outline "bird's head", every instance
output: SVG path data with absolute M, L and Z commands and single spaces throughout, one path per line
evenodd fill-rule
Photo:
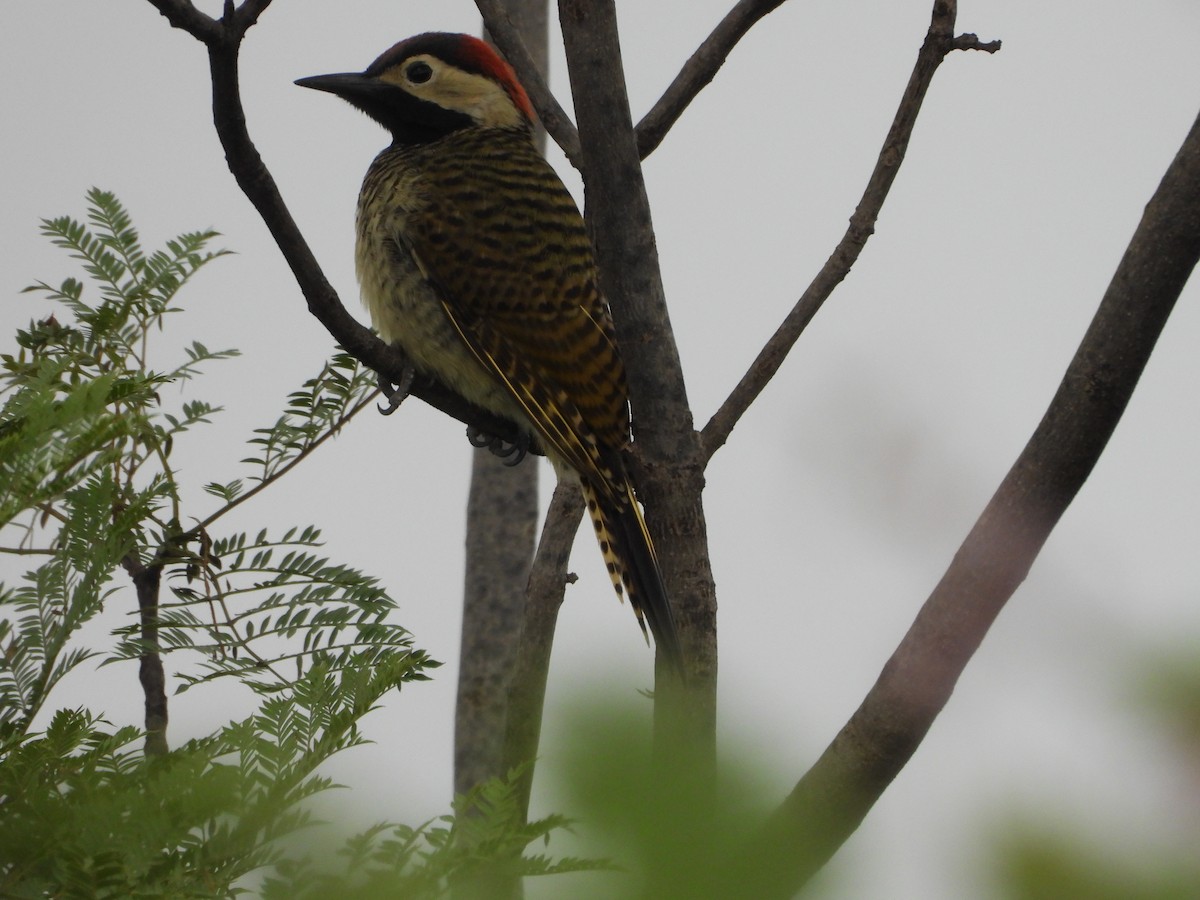
M 388 129 L 398 143 L 425 143 L 465 127 L 530 127 L 535 115 L 527 95 L 509 65 L 486 43 L 469 35 L 446 33 L 426 33 L 404 40 L 388 49 L 363 72 L 313 76 L 295 81 L 300 86 L 333 93 L 354 105 Z

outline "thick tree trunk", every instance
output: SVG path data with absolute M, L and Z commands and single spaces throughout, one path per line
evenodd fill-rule
M 688 677 L 687 687 L 668 675 L 660 659 L 656 689 L 656 735 L 662 757 L 678 768 L 683 754 L 703 769 L 711 769 L 715 758 L 716 679 L 717 671 L 716 597 L 709 560 L 702 496 L 706 458 L 693 421 L 665 300 L 651 216 L 629 107 L 613 0 L 560 0 L 559 7 L 579 130 L 588 219 L 596 248 L 604 292 L 611 306 L 630 384 L 638 481 L 646 505 L 647 521 L 656 541 L 681 632 Z

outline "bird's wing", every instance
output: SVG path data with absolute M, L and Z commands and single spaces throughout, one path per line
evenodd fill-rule
M 574 201 L 546 162 L 521 155 L 536 153 L 527 141 L 498 153 L 474 155 L 468 175 L 451 159 L 428 160 L 424 194 L 406 216 L 403 235 L 394 236 L 418 266 L 468 350 L 520 405 L 548 452 L 580 474 L 588 509 L 610 575 L 619 595 L 626 589 L 640 622 L 648 622 L 658 644 L 677 668 L 682 667 L 679 637 L 653 545 L 621 454 L 629 435 L 628 390 L 609 312 L 600 293 L 590 243 Z
M 402 241 L 444 306 L 447 315 L 471 353 L 499 380 L 525 411 L 549 449 L 598 486 L 613 483 L 613 457 L 628 440 L 627 390 L 623 365 L 616 349 L 610 315 L 599 293 L 587 237 L 569 194 L 558 184 L 561 197 L 548 191 L 528 210 L 518 203 L 471 204 L 440 196 L 408 217 Z

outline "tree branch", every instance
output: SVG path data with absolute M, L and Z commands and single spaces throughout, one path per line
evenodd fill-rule
M 783 4 L 784 0 L 739 0 L 688 60 L 674 80 L 654 106 L 635 127 L 640 158 L 645 159 L 659 146 L 666 134 L 701 90 L 711 82 L 733 48 L 755 23 Z
M 558 484 L 551 501 L 526 589 L 526 606 L 521 639 L 515 655 L 516 665 L 508 694 L 508 715 L 504 757 L 510 769 L 525 765 L 521 782 L 522 821 L 526 821 L 534 774 L 533 762 L 537 754 L 553 637 L 566 586 L 575 580 L 567 571 L 570 555 L 583 513 L 583 499 L 578 483 L 568 481 Z
M 240 28 L 242 34 L 256 23 L 259 17 L 273 0 L 245 0 L 236 11 L 237 28 Z
M 543 74 L 547 69 L 545 62 L 540 66 L 528 49 L 519 28 L 513 23 L 503 0 L 476 0 L 476 5 L 483 19 L 488 34 L 513 68 L 530 98 L 543 127 L 564 153 L 573 166 L 579 167 L 580 140 L 577 129 L 550 89 Z
M 221 38 L 221 26 L 213 19 L 195 9 L 190 0 L 148 0 L 168 20 L 172 27 L 180 28 L 207 45 L 215 42 Z
M 947 54 L 956 49 L 976 49 L 994 52 L 1000 48 L 1000 41 L 982 43 L 973 35 L 953 36 L 957 4 L 952 0 L 936 0 L 930 27 L 867 186 L 843 236 L 826 262 L 729 396 L 702 430 L 702 439 L 706 458 L 710 458 L 726 441 L 738 421 L 777 372 L 796 341 L 837 285 L 846 277 L 874 231 L 876 221 L 902 163 L 923 101 L 937 69 Z
M 774 889 L 760 896 L 791 896 L 845 841 L 914 752 L 952 692 L 955 683 L 1001 609 L 1026 576 L 1044 542 L 1089 475 L 1121 417 L 1178 296 L 1200 258 L 1200 120 L 1199 116 L 1154 194 L 1045 415 L 858 710 L 778 810 L 753 845 L 744 872 L 765 865 L 779 874 Z
M 165 755 L 169 749 L 166 733 L 168 722 L 168 701 L 165 688 L 165 672 L 161 657 L 159 635 L 159 598 L 162 570 L 166 554 L 164 546 L 150 565 L 143 564 L 134 551 L 123 557 L 122 565 L 134 583 L 138 602 L 140 622 L 140 638 L 143 648 L 139 658 L 139 681 L 143 689 L 145 731 L 144 752 L 146 756 Z
M 231 0 L 225 0 L 221 19 L 214 19 L 196 10 L 191 0 L 149 0 L 172 25 L 186 31 L 209 46 L 226 39 L 241 40 L 273 0 L 244 0 L 237 8 Z
M 240 97 L 238 54 L 245 30 L 253 24 L 271 0 L 249 0 L 235 11 L 231 28 L 197 12 L 188 0 L 148 0 L 176 27 L 182 28 L 207 46 L 213 87 L 213 120 L 230 169 L 241 189 L 259 213 L 291 269 L 313 315 L 349 353 L 396 385 L 403 380 L 407 359 L 399 349 L 386 344 L 349 314 L 321 269 L 288 210 L 271 175 L 249 136 Z M 520 438 L 516 425 L 474 406 L 437 381 L 418 374 L 409 393 L 462 422 L 513 444 Z M 535 440 L 529 452 L 542 453 Z
M 656 732 L 673 747 L 691 746 L 702 756 L 715 754 L 715 696 L 717 661 L 716 595 L 710 565 L 702 497 L 704 459 L 688 401 L 682 370 L 665 300 L 651 214 L 631 119 L 613 0 L 559 0 L 559 11 L 580 136 L 587 216 L 597 256 L 602 290 L 612 309 L 617 339 L 628 374 L 638 478 L 637 487 L 656 546 L 680 632 L 688 678 L 686 691 L 664 674 L 660 659 L 656 684 Z
M 505 754 L 505 733 L 510 713 L 508 698 L 514 670 L 520 664 L 519 647 L 528 604 L 527 589 L 538 515 L 537 465 L 532 463 L 511 468 L 485 450 L 472 454 L 471 484 L 468 498 L 462 635 L 455 715 L 454 792 L 462 795 L 491 778 L 504 777 L 512 767 Z

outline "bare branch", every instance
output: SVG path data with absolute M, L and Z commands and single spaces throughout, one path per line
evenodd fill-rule
M 508 711 L 504 757 L 511 769 L 525 764 L 521 783 L 522 821 L 526 821 L 534 771 L 531 763 L 537 754 L 553 637 L 566 586 L 575 579 L 567 570 L 570 554 L 583 512 L 583 498 L 577 482 L 567 481 L 559 483 L 553 495 L 528 581 L 523 629 L 508 694 Z
M 211 44 L 221 37 L 221 28 L 215 20 L 197 10 L 189 0 L 148 0 L 168 20 L 172 27 L 179 28 L 187 32 L 205 44 Z
M 476 0 L 476 5 L 484 21 L 488 34 L 517 73 L 518 78 L 528 94 L 543 127 L 562 150 L 573 166 L 579 168 L 579 134 L 574 124 L 547 85 L 542 68 L 537 65 L 527 47 L 518 28 L 514 25 L 502 0 Z
M 149 0 L 172 25 L 186 31 L 208 46 L 221 41 L 243 36 L 254 24 L 273 0 L 244 0 L 241 6 L 236 8 L 232 0 L 225 0 L 222 17 L 216 20 L 196 10 L 190 0 Z
M 784 0 L 739 0 L 688 60 L 674 80 L 654 106 L 637 125 L 636 130 L 639 156 L 644 160 L 657 148 L 669 130 L 700 91 L 711 82 L 733 48 L 755 23 L 783 4 Z
M 935 2 L 931 24 L 897 111 L 863 195 L 844 235 L 826 262 L 729 396 L 703 429 L 702 438 L 708 459 L 724 444 L 738 421 L 778 370 L 797 339 L 838 284 L 846 277 L 874 231 L 876 221 L 902 163 L 924 98 L 935 73 L 947 54 L 957 49 L 980 49 L 993 52 L 1001 47 L 998 40 L 985 45 L 972 36 L 954 37 L 956 2 L 939 0 Z
M 914 752 L 950 696 L 956 681 L 1006 602 L 1023 581 L 1050 532 L 1090 474 L 1123 413 L 1176 300 L 1200 258 L 1200 116 L 1151 199 L 1089 327 L 1037 429 L 988 504 L 862 704 L 757 838 L 745 866 L 773 866 L 781 879 L 765 896 L 790 896 L 841 846 Z
M 236 11 L 237 24 L 243 33 L 255 24 L 260 16 L 273 0 L 245 0 Z
M 974 33 L 964 33 L 954 38 L 953 50 L 976 50 L 991 53 L 996 53 L 1001 47 L 1003 43 L 999 40 L 994 40 L 983 43 Z

